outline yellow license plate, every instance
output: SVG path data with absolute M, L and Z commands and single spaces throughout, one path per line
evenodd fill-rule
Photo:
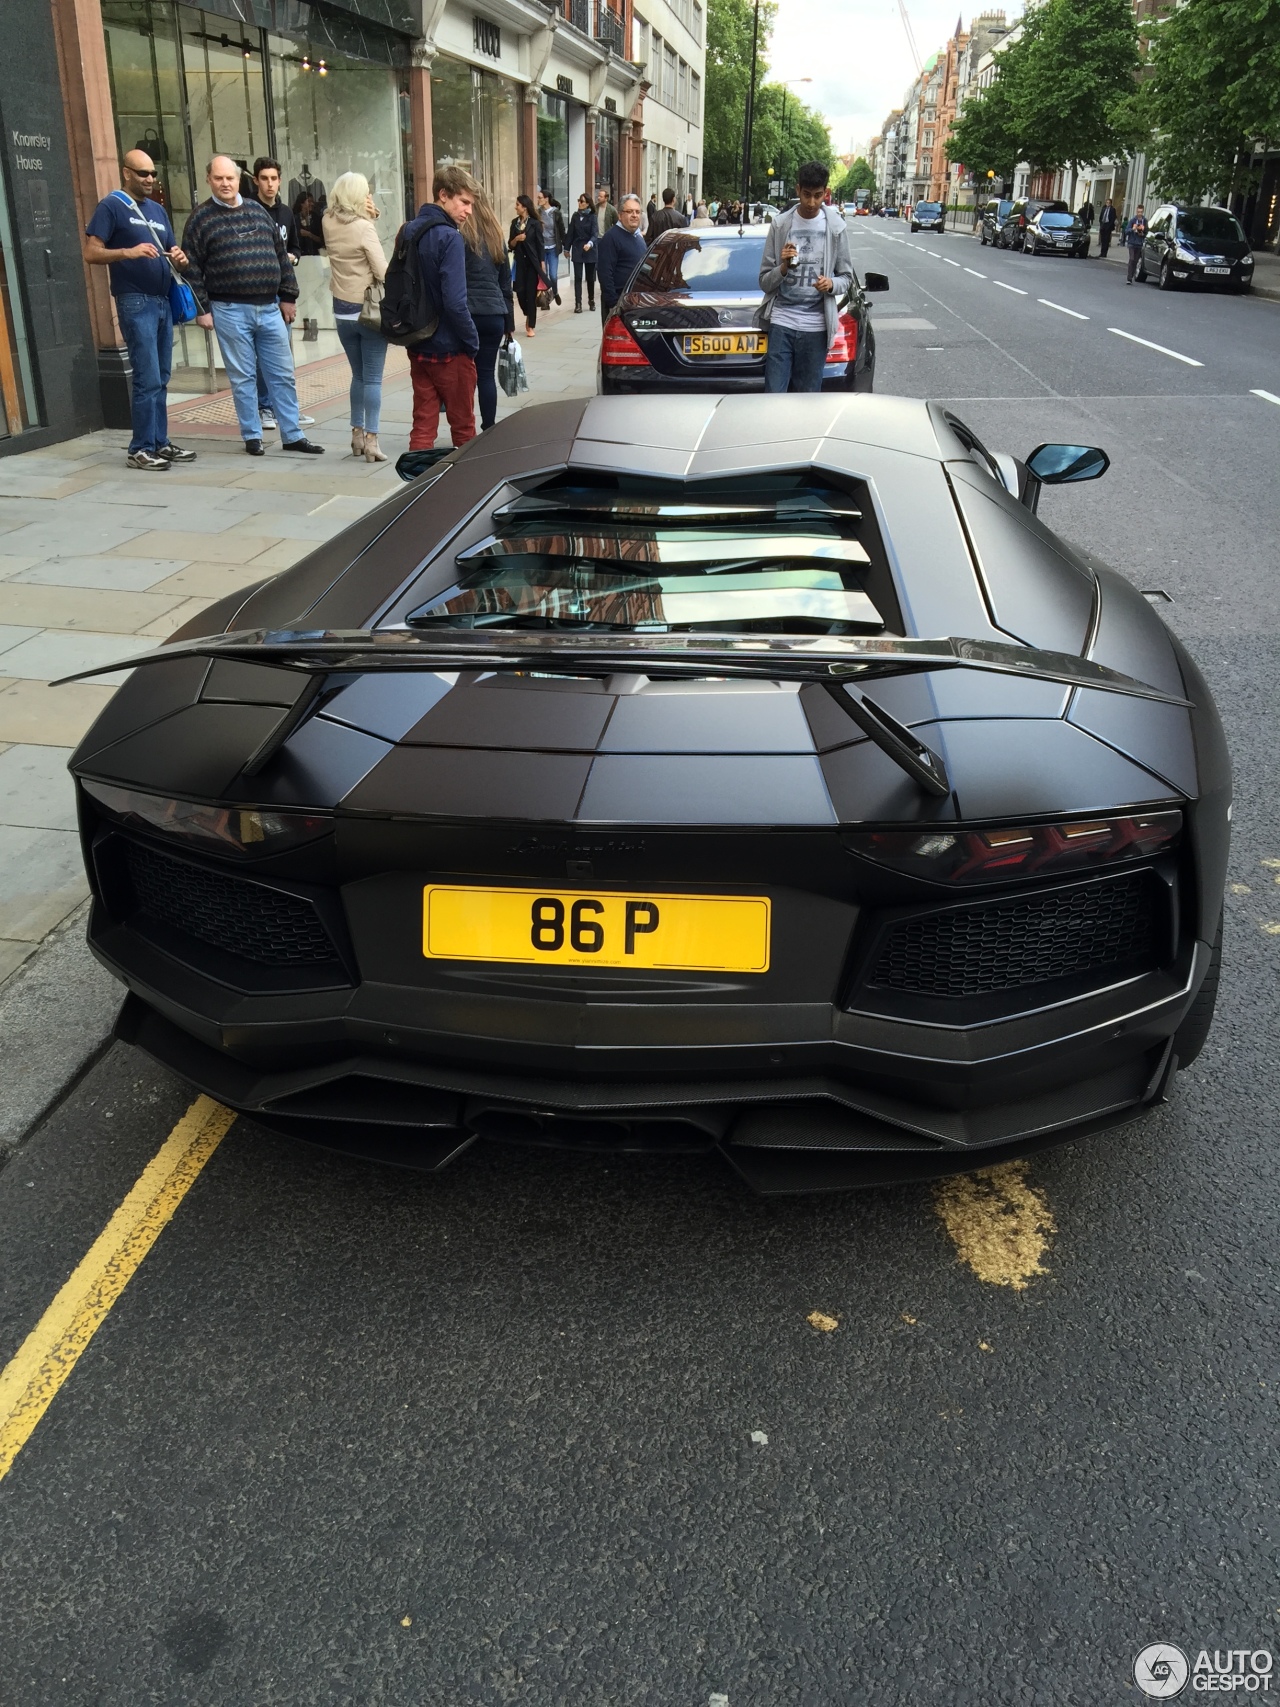
M 730 333 L 687 335 L 683 337 L 683 353 L 687 356 L 724 356 L 763 355 L 767 353 L 767 334 L 755 332 L 736 332 Z
M 428 885 L 423 890 L 423 952 L 425 957 L 517 963 L 762 973 L 769 967 L 771 904 L 766 897 L 713 897 L 664 894 L 612 893 Z

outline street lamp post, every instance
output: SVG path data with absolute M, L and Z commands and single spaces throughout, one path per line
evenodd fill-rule
M 743 217 L 747 218 L 747 205 L 749 201 L 750 168 L 753 131 L 759 15 L 759 0 L 754 0 L 752 42 L 744 126 L 742 177 L 742 191 Z

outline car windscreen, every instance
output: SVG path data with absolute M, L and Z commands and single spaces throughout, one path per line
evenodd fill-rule
M 763 231 L 703 242 L 697 233 L 685 229 L 664 237 L 648 252 L 631 286 L 631 290 L 682 291 L 717 293 L 760 293 L 759 277 L 765 239 Z
M 886 624 L 865 585 L 873 561 L 859 536 L 870 523 L 856 498 L 810 474 L 797 472 L 687 487 L 626 477 L 562 476 L 495 508 L 490 530 L 455 555 L 455 581 L 407 615 L 406 622 L 416 630 L 478 629 L 571 631 L 752 632 L 829 634 L 882 632 Z
M 931 217 L 941 212 L 941 204 L 933 202 L 921 202 L 916 204 L 916 214 Z
M 1223 209 L 1188 209 L 1177 216 L 1178 235 L 1193 242 L 1212 241 L 1245 242 L 1244 232 L 1235 218 Z
M 1077 223 L 1073 216 L 1067 213 L 1047 212 L 1041 215 L 1040 222 L 1043 229 L 1070 229 Z

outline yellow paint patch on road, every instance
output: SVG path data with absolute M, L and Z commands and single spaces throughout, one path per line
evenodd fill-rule
M 1027 1182 L 1028 1162 L 1017 1160 L 939 1182 L 934 1191 L 934 1205 L 962 1259 L 982 1281 L 1024 1291 L 1032 1278 L 1047 1272 L 1042 1260 L 1057 1228 L 1044 1193 Z
M 6 1474 L 99 1327 L 235 1119 L 235 1114 L 203 1095 L 192 1104 L 146 1168 L 9 1364 L 0 1373 L 0 1480 Z
M 1263 933 L 1272 936 L 1280 936 L 1280 921 L 1269 920 L 1260 922 L 1260 928 Z
M 839 1318 L 814 1310 L 807 1316 L 806 1320 L 811 1327 L 820 1332 L 835 1332 L 839 1325 Z

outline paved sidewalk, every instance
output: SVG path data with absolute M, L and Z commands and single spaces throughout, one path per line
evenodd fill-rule
M 345 358 L 311 365 L 300 382 L 304 409 L 317 417 L 307 434 L 327 447 L 323 459 L 286 455 L 270 434 L 266 458 L 244 456 L 228 394 L 186 400 L 173 396 L 172 436 L 199 453 L 198 462 L 156 476 L 126 469 L 127 432 L 103 431 L 44 450 L 0 458 L 0 983 L 7 979 L 87 895 L 66 760 L 122 676 L 50 688 L 52 678 L 151 648 L 214 600 L 288 567 L 395 489 L 394 459 L 407 447 L 411 409 L 407 357 L 395 349 L 389 354 L 380 440 L 391 462 L 373 466 L 350 458 Z M 531 389 L 515 401 L 500 397 L 500 415 L 518 406 L 594 392 L 600 319 L 564 308 L 543 319 L 534 341 L 521 340 Z

